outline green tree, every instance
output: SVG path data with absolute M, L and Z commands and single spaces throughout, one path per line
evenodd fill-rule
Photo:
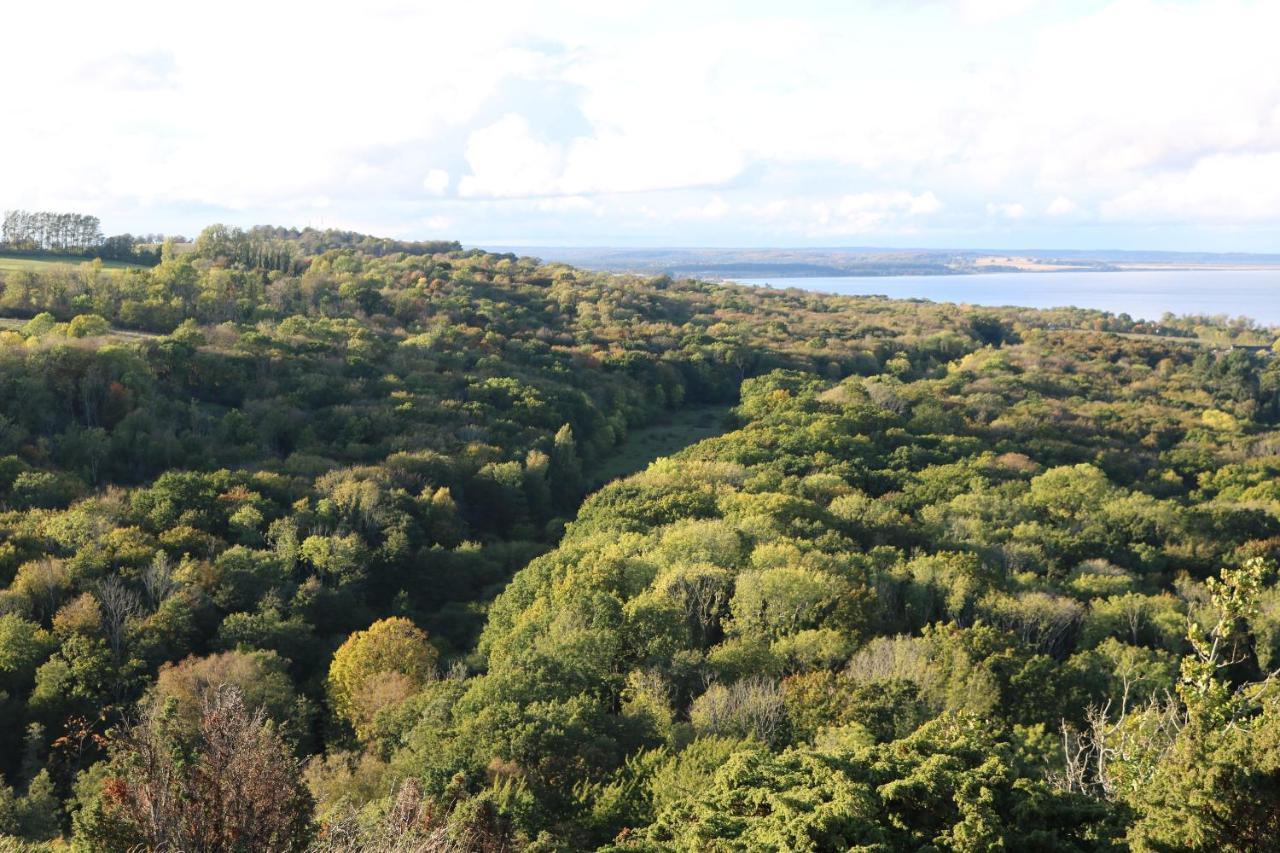
M 435 675 L 438 653 L 428 642 L 426 634 L 404 617 L 393 617 L 375 622 L 367 630 L 354 632 L 337 650 L 329 668 L 327 690 L 332 708 L 339 717 L 349 722 L 360 737 L 370 735 L 374 715 L 383 708 L 407 699 L 413 691 Z
M 106 319 L 96 314 L 81 314 L 72 318 L 67 329 L 67 336 L 71 338 L 82 338 L 102 336 L 110 332 L 110 324 Z

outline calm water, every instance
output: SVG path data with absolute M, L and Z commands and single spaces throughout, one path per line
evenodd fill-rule
M 1128 314 L 1135 319 L 1158 320 L 1164 313 L 1245 316 L 1265 325 L 1280 325 L 1280 270 L 1009 273 L 938 276 L 835 277 L 742 279 L 741 283 L 779 287 L 796 287 L 814 291 L 850 295 L 879 295 L 991 306 L 1015 306 L 1041 308 L 1073 306 Z

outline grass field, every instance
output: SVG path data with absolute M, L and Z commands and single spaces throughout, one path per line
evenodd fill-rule
M 154 333 L 120 329 L 112 327 L 105 337 L 117 340 L 140 340 L 161 337 Z M 28 322 L 30 318 L 0 317 L 0 330 L 19 330 Z
M 1246 334 L 1234 340 L 1194 337 L 1187 337 L 1127 332 L 1108 332 L 1117 336 L 1133 340 L 1144 340 L 1165 343 L 1180 343 L 1194 346 L 1216 348 L 1244 347 L 1250 349 L 1270 349 L 1273 342 L 1262 334 Z M 1069 329 L 1064 331 L 1080 334 L 1097 334 L 1089 330 L 1081 329 Z
M 38 270 L 52 265 L 61 264 L 78 265 L 90 262 L 92 259 L 79 256 L 69 256 L 55 255 L 35 257 L 6 255 L 0 252 L 0 272 L 22 270 Z M 103 261 L 103 267 L 109 269 L 120 269 L 141 267 L 141 265 L 118 261 Z
M 692 407 L 672 413 L 659 423 L 631 431 L 624 442 L 599 464 L 592 488 L 597 488 L 613 480 L 642 470 L 655 459 L 672 454 L 694 443 L 725 432 L 725 421 L 731 407 L 723 405 Z

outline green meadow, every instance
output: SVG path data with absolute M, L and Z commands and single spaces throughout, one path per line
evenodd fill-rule
M 93 262 L 93 258 L 71 255 L 44 255 L 35 257 L 22 255 L 0 254 L 0 271 L 18 271 L 22 270 L 39 271 L 61 264 L 77 266 L 83 264 Z M 142 265 L 113 260 L 103 261 L 103 268 L 110 269 L 141 268 Z

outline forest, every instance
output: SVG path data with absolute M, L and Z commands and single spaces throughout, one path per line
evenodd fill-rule
M 1145 322 L 1089 310 L 994 309 L 594 272 L 442 242 L 391 241 L 350 232 L 211 226 L 192 242 L 163 241 L 152 264 L 107 270 L 100 262 L 0 271 L 0 851 L 389 851 L 1258 851 L 1280 835 L 1280 370 L 1269 329 L 1209 316 Z M 630 471 L 620 465 L 636 436 L 671 418 L 705 410 L 729 413 L 685 448 Z

